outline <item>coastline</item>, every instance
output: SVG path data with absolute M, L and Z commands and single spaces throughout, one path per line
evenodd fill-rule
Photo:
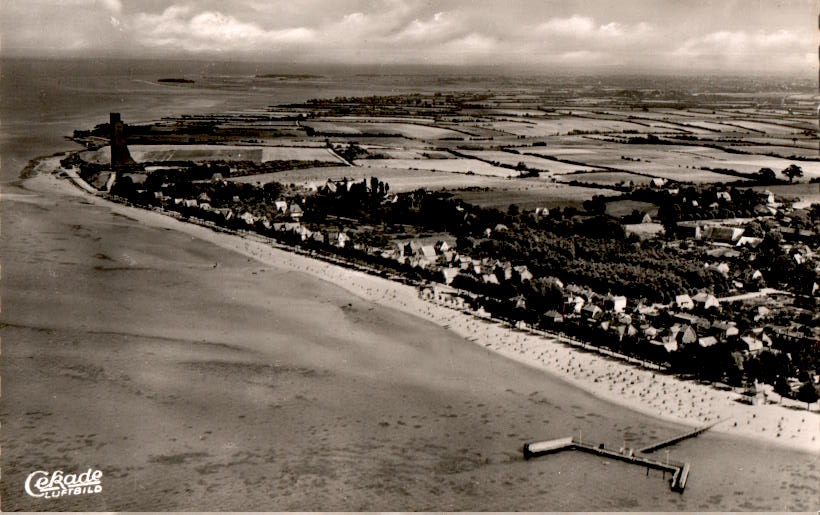
M 693 427 L 721 421 L 712 430 L 736 437 L 753 438 L 758 441 L 810 453 L 820 453 L 820 415 L 809 411 L 790 409 L 776 405 L 747 406 L 736 401 L 737 393 L 719 391 L 711 387 L 658 372 L 643 369 L 597 354 L 578 351 L 559 341 L 557 337 L 545 338 L 505 327 L 421 298 L 414 287 L 268 245 L 261 237 L 241 236 L 213 231 L 206 227 L 184 222 L 154 211 L 122 205 L 97 196 L 86 195 L 66 180 L 58 178 L 52 173 L 61 156 L 38 159 L 33 167 L 37 173 L 26 180 L 46 181 L 43 187 L 58 188 L 132 217 L 147 225 L 177 230 L 274 267 L 305 273 L 334 284 L 365 300 L 430 321 L 487 350 L 537 369 L 607 402 L 666 421 Z

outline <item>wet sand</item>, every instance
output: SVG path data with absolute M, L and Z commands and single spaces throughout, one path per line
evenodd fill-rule
M 588 456 L 566 454 L 524 463 L 519 452 L 523 442 L 584 432 L 584 439 L 636 446 L 678 433 L 684 428 L 601 400 L 541 370 L 501 356 L 425 319 L 386 307 L 284 264 L 264 263 L 171 226 L 178 222 L 155 223 L 129 207 L 98 205 L 82 195 L 42 177 L 2 189 L 2 365 L 3 480 L 0 486 L 4 509 L 55 510 L 255 510 L 703 510 L 806 510 L 820 502 L 818 457 L 712 433 L 670 448 L 672 457 L 692 461 L 693 474 L 684 496 L 672 493 L 657 474 Z M 26 475 L 35 469 L 83 469 L 92 466 L 103 469 L 103 494 L 47 501 L 28 498 L 21 489 Z

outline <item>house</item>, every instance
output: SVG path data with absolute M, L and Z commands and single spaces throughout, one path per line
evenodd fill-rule
M 200 202 L 211 202 L 211 199 L 207 193 L 203 192 L 198 196 L 197 200 Z
M 702 337 L 698 339 L 698 343 L 701 347 L 706 348 L 710 347 L 718 343 L 718 339 L 713 336 L 705 336 L 707 337 Z
M 656 339 L 660 332 L 658 329 L 653 326 L 649 325 L 645 325 L 640 327 L 644 335 L 649 339 Z
M 720 264 L 714 263 L 704 265 L 704 267 L 710 270 L 722 274 L 720 275 L 728 276 L 730 270 L 729 265 L 725 262 L 718 263 Z
M 683 294 L 681 295 L 677 295 L 675 299 L 675 304 L 678 309 L 686 310 L 690 310 L 694 308 L 694 304 L 691 298 L 688 294 Z
M 580 314 L 586 302 L 583 297 L 570 295 L 565 301 L 565 312 L 569 312 L 577 314 Z
M 601 308 L 593 304 L 589 303 L 582 307 L 581 314 L 590 320 L 597 320 L 600 316 L 602 312 Z
M 655 305 L 649 306 L 644 305 L 643 303 L 639 303 L 634 309 L 633 313 L 636 313 L 642 317 L 655 317 L 659 314 L 659 310 Z
M 461 269 L 457 268 L 450 267 L 442 269 L 442 273 L 444 281 L 447 285 L 451 284 L 455 278 L 459 275 Z
M 759 321 L 764 319 L 770 316 L 771 312 L 771 311 L 768 307 L 764 306 L 758 306 L 756 312 L 757 310 L 757 314 L 753 317 L 755 321 Z
M 653 188 L 657 189 L 661 188 L 667 183 L 667 179 L 659 178 L 653 178 L 650 182 L 650 186 Z
M 347 234 L 343 232 L 339 232 L 337 236 L 336 237 L 335 245 L 338 247 L 342 248 L 346 247 L 346 246 L 351 239 Z
M 743 236 L 739 238 L 736 244 L 737 247 L 743 247 L 756 248 L 762 242 L 762 238 L 754 237 Z
M 630 324 L 626 325 L 617 325 L 616 331 L 619 337 L 619 340 L 623 340 L 625 336 L 626 337 L 634 337 L 638 335 L 638 331 L 633 325 Z
M 615 315 L 614 320 L 620 325 L 630 325 L 632 322 L 632 316 L 628 314 L 624 313 L 619 313 Z
M 738 335 L 739 331 L 735 324 L 731 322 L 715 321 L 711 325 L 712 333 L 717 337 L 722 340 Z
M 718 308 L 720 307 L 720 303 L 718 299 L 713 295 L 705 292 L 701 292 L 692 297 L 693 302 L 699 307 L 703 309 Z
M 494 274 L 484 274 L 480 277 L 482 277 L 482 281 L 487 284 L 499 284 L 499 282 L 497 278 Z
M 681 236 L 697 240 L 701 240 L 704 236 L 704 231 L 699 223 L 693 222 L 684 221 L 677 223 L 677 229 Z
M 282 200 L 278 200 L 274 202 L 274 203 L 276 210 L 281 213 L 285 213 L 287 211 L 288 205 L 286 201 Z
M 767 204 L 768 205 L 774 205 L 776 204 L 776 200 L 774 195 L 771 191 L 767 190 L 764 190 L 761 194 L 761 200 Z
M 414 241 L 410 241 L 406 243 L 405 242 L 403 250 L 403 255 L 410 256 L 417 255 L 421 255 L 421 246 L 418 242 Z
M 547 280 L 547 285 L 553 285 L 560 289 L 564 289 L 564 285 L 563 283 L 560 279 L 553 277 L 548 277 Z
M 420 247 L 419 252 L 419 256 L 426 260 L 431 261 L 436 261 L 436 253 L 435 249 L 433 245 L 425 245 Z
M 753 209 L 755 215 L 764 216 L 773 215 L 777 215 L 777 208 L 770 206 L 772 205 L 756 204 Z
M 299 205 L 295 203 L 291 203 L 289 210 L 290 218 L 293 220 L 300 220 L 304 214 L 302 209 Z
M 509 263 L 497 263 L 494 270 L 495 275 L 499 278 L 499 281 L 508 281 L 512 279 L 513 274 L 513 270 Z
M 519 265 L 521 266 L 516 266 L 512 268 L 515 276 L 519 282 L 529 281 L 533 279 L 533 275 L 528 269 L 526 265 Z
M 624 296 L 610 296 L 607 295 L 605 307 L 617 313 L 621 313 L 625 310 L 627 303 L 627 298 Z
M 762 341 L 764 345 L 771 346 L 772 342 L 771 338 L 765 334 L 763 327 L 759 327 L 751 330 L 751 334 L 756 338 Z
M 300 227 L 296 230 L 299 235 L 301 240 L 303 241 L 307 241 L 313 238 L 313 231 L 310 230 L 305 227 L 301 226 L 303 227 Z
M 440 253 L 444 253 L 450 250 L 451 246 L 445 241 L 438 241 L 435 246 L 435 250 Z
M 247 225 L 251 225 L 255 223 L 256 219 L 251 213 L 247 212 L 243 212 L 238 218 L 244 221 Z
M 727 202 L 731 202 L 732 200 L 730 193 L 725 191 L 719 191 L 716 196 L 718 200 L 722 200 Z
M 742 343 L 746 346 L 746 350 L 751 353 L 757 353 L 763 350 L 764 345 L 763 341 L 754 337 L 755 336 L 748 335 L 740 338 L 741 343 Z
M 683 325 L 702 326 L 709 327 L 709 322 L 696 315 L 688 313 L 675 312 L 671 314 L 671 318 L 677 322 Z
M 198 204 L 196 200 L 190 199 L 185 199 L 183 203 L 185 207 L 191 208 L 195 208 Z
M 708 229 L 709 238 L 715 241 L 730 243 L 736 243 L 742 236 L 744 232 L 743 228 L 719 226 L 713 226 Z
M 660 340 L 650 340 L 650 344 L 665 348 L 666 352 L 674 352 L 678 350 L 678 345 L 676 340 L 666 337 Z
M 495 231 L 493 232 L 504 232 L 508 231 L 508 227 L 506 225 L 502 224 L 498 223 L 500 224 L 497 224 L 493 230 Z
M 690 325 L 686 325 L 681 328 L 676 335 L 677 339 L 681 345 L 688 345 L 694 343 L 698 341 L 698 337 L 694 327 Z
M 563 322 L 563 315 L 555 310 L 551 310 L 544 313 L 544 320 L 549 323 L 554 324 L 559 324 Z

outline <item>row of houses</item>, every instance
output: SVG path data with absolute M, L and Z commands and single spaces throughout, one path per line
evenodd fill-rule
M 216 208 L 211 205 L 211 200 L 207 193 L 202 193 L 195 199 L 189 199 L 165 196 L 162 191 L 155 191 L 152 196 L 159 201 L 191 209 L 197 209 L 203 212 L 214 212 L 220 214 L 226 221 L 236 218 L 243 220 L 247 225 L 253 225 L 259 222 L 265 223 L 268 228 L 272 222 L 269 217 L 263 217 L 255 215 L 247 211 L 238 211 L 232 208 Z M 274 203 L 278 213 L 289 219 L 297 222 L 302 219 L 304 212 L 301 206 L 295 201 L 288 202 L 284 200 L 279 200 Z M 234 197 L 234 202 L 239 202 L 239 197 Z
M 695 344 L 705 348 L 721 342 L 736 341 L 743 345 L 746 352 L 755 353 L 771 346 L 772 340 L 761 326 L 741 335 L 736 322 L 721 320 L 712 320 L 687 312 L 697 306 L 703 308 L 718 307 L 720 303 L 716 297 L 707 293 L 700 293 L 692 297 L 680 294 L 672 304 L 637 305 L 629 310 L 624 296 L 587 296 L 566 292 L 564 298 L 564 313 L 550 310 L 544 314 L 545 319 L 554 326 L 568 320 L 610 333 L 621 342 L 627 337 L 636 338 L 641 337 L 650 343 L 663 348 L 668 352 L 674 352 L 686 346 Z

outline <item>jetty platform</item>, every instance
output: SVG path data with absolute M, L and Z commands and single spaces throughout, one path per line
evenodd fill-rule
M 608 449 L 602 444 L 597 446 L 577 440 L 571 436 L 552 440 L 525 444 L 523 451 L 525 460 L 526 459 L 564 451 L 580 451 L 647 468 L 647 475 L 649 469 L 658 470 L 672 474 L 669 483 L 672 490 L 680 493 L 684 492 L 690 469 L 690 464 L 671 461 L 662 462 L 651 458 L 637 455 L 630 449 L 614 450 Z

